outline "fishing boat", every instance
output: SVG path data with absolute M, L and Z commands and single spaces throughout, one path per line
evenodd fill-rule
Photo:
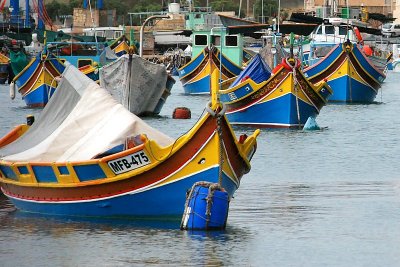
M 304 74 L 312 83 L 316 84 L 325 81 L 332 87 L 333 93 L 329 100 L 331 101 L 344 102 L 369 103 L 373 102 L 382 83 L 387 76 L 374 65 L 362 51 L 360 46 L 348 40 L 344 42 L 337 44 L 331 49 L 328 47 L 328 52 L 326 55 L 323 50 L 317 50 L 315 49 L 311 51 L 310 58 L 318 58 L 317 63 L 312 65 L 304 70 Z
M 254 58 L 238 77 L 226 81 L 222 83 L 220 93 L 220 101 L 226 105 L 226 116 L 231 124 L 273 128 L 301 128 L 306 122 L 309 117 L 315 118 L 326 103 L 333 90 L 324 82 L 314 85 L 308 81 L 302 72 L 300 61 L 294 58 L 284 58 L 282 62 L 271 71 L 259 53 Z
M 54 92 L 57 86 L 57 81 L 56 77 L 60 76 L 64 69 L 63 63 L 52 54 L 44 51 L 42 53 L 38 53 L 36 57 L 32 59 L 29 63 L 19 74 L 15 76 L 11 85 L 11 99 L 15 97 L 16 86 L 23 99 L 28 107 L 44 107 Z
M 0 84 L 4 84 L 7 80 L 9 76 L 10 60 L 6 55 L 0 53 Z
M 186 192 L 198 181 L 218 182 L 231 197 L 239 187 L 242 176 L 250 170 L 250 161 L 256 149 L 256 139 L 259 129 L 250 135 L 243 135 L 238 139 L 223 113 L 226 108 L 213 97 L 211 102 L 206 106 L 206 111 L 189 131 L 175 140 L 154 129 L 114 100 L 107 91 L 77 70 L 74 66 L 68 65 L 51 100 L 42 112 L 40 117 L 30 127 L 23 125 L 17 127 L 0 140 L 0 182 L 1 190 L 19 210 L 34 213 L 67 216 L 101 216 L 110 217 L 133 216 L 182 216 L 186 198 Z
M 43 51 L 37 54 L 19 74 L 15 76 L 13 80 L 28 107 L 44 107 L 47 103 L 57 87 L 57 81 L 56 77 L 60 76 L 65 67 L 64 64 L 67 61 L 75 66 L 91 79 L 95 81 L 99 81 L 99 68 L 117 58 L 110 48 L 105 47 L 104 43 L 96 42 L 64 42 L 47 42 Z M 16 92 L 12 92 L 10 98 L 14 98 Z M 12 87 L 11 91 L 17 90 Z
M 220 78 L 222 81 L 237 76 L 241 71 L 243 69 L 223 55 L 217 47 L 212 46 L 203 48 L 202 52 L 195 57 L 189 62 L 178 70 L 179 77 L 186 94 L 210 94 L 210 85 L 211 75 L 214 70 L 220 70 Z
M 120 103 L 132 113 L 139 116 L 150 116 L 159 114 L 165 102 L 168 97 L 175 82 L 174 78 L 167 73 L 167 67 L 163 64 L 155 64 L 135 54 L 123 55 L 116 60 L 108 64 L 100 69 L 100 85 L 109 91 L 114 97 Z
M 113 51 L 103 42 L 89 42 L 71 41 L 67 42 L 47 42 L 46 49 L 56 56 L 63 62 L 67 61 L 76 67 L 85 69 L 87 73 L 86 74 L 95 81 L 99 80 L 98 69 L 115 60 L 117 57 Z M 92 68 L 82 68 L 87 66 L 92 66 Z
M 128 39 L 125 35 L 121 35 L 120 37 L 112 41 L 111 41 L 109 46 L 111 50 L 115 53 L 117 57 L 119 57 L 125 54 L 129 54 L 130 42 Z M 133 47 L 130 49 L 134 49 L 134 53 L 137 53 L 136 48 L 136 46 L 132 46 Z

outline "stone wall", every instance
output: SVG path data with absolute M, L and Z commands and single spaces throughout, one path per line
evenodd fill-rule
M 87 28 L 95 26 L 96 27 L 108 27 L 117 26 L 116 15 L 116 10 L 97 10 L 99 9 L 92 10 L 92 15 L 89 9 L 78 8 L 74 8 L 73 13 L 73 31 L 77 33 L 78 32 L 82 32 L 82 28 Z

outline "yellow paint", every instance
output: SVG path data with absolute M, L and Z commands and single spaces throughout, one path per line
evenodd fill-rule
M 281 83 L 274 89 L 273 90 L 262 102 L 266 102 L 283 96 L 290 93 L 296 96 L 304 102 L 310 104 L 312 104 L 311 103 L 301 89 L 299 85 L 297 85 L 297 91 L 295 88 L 295 81 L 293 78 L 293 74 L 289 73 Z
M 129 49 L 129 44 L 128 46 L 127 42 L 124 41 L 122 42 L 114 49 L 115 53 L 118 53 L 124 51 L 127 53 L 128 53 Z
M 190 61 L 186 64 L 177 70 L 180 71 L 189 65 L 199 57 L 201 56 L 205 56 L 204 57 L 200 64 L 198 65 L 201 65 L 204 60 L 208 60 L 208 59 L 205 53 L 205 50 L 203 50 L 202 53 L 198 54 L 194 59 L 192 57 L 191 61 Z M 184 73 L 186 74 L 179 79 L 182 79 L 194 72 L 196 69 L 195 67 L 191 72 L 187 73 Z
M 10 62 L 10 58 L 9 58 L 3 54 L 0 53 L 0 64 L 6 64 Z
M 342 65 L 330 76 L 328 77 L 328 81 L 329 81 L 340 78 L 347 75 L 348 76 L 362 83 L 365 83 L 361 77 L 355 69 L 351 63 L 349 59 L 346 58 Z
M 76 162 L 48 163 L 40 163 L 41 166 L 52 166 L 55 175 L 59 183 L 38 183 L 34 176 L 31 166 L 35 164 L 26 162 L 14 163 L 4 161 L 0 161 L 0 165 L 10 166 L 16 174 L 19 174 L 15 166 L 26 166 L 31 174 L 24 175 L 18 175 L 18 181 L 6 178 L 0 171 L 0 181 L 4 183 L 13 184 L 20 186 L 37 186 L 54 188 L 61 187 L 70 187 L 109 183 L 115 181 L 127 179 L 141 174 L 154 168 L 156 168 L 167 159 L 183 148 L 186 143 L 190 142 L 193 137 L 202 126 L 211 114 L 206 113 L 189 132 L 182 136 L 171 145 L 164 147 L 159 146 L 156 142 L 152 140 L 144 139 L 145 143 L 128 150 L 99 159 Z M 219 146 L 220 148 L 219 136 L 214 132 L 207 143 L 203 145 L 198 154 L 183 167 L 160 184 L 172 182 L 201 171 L 219 165 Z M 114 174 L 107 164 L 108 161 L 120 158 L 140 150 L 144 150 L 152 162 L 147 165 L 125 173 L 117 175 Z M 99 164 L 107 176 L 102 179 L 80 182 L 74 171 L 73 166 L 87 165 L 88 164 Z M 228 124 L 229 130 L 235 141 L 239 152 L 239 156 L 243 157 L 243 161 L 250 167 L 250 163 L 247 156 L 253 149 L 260 131 L 257 130 L 245 140 L 243 144 L 239 144 L 230 125 Z M 231 177 L 235 177 L 229 165 L 225 154 L 225 158 L 223 166 L 223 171 Z M 61 175 L 57 167 L 59 166 L 66 166 L 69 172 L 69 175 Z M 240 182 L 235 178 L 235 184 Z M 211 108 L 216 109 L 215 104 Z M 227 120 L 224 116 L 223 120 Z
M 50 88 L 50 86 L 54 87 L 55 88 L 57 87 L 57 83 L 54 78 L 47 69 L 46 67 L 45 69 L 43 69 L 38 77 L 38 78 L 32 87 L 32 89 L 28 91 L 27 92 L 27 93 L 35 90 L 41 86 L 45 84 L 46 85 Z

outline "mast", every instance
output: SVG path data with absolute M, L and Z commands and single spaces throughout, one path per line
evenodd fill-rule
M 30 14 L 29 0 L 25 0 L 25 10 L 26 8 L 25 13 L 25 27 L 30 27 L 31 25 L 30 17 L 29 12 Z
M 45 25 L 43 19 L 43 0 L 38 0 L 38 29 L 45 29 Z
M 10 0 L 10 5 L 11 17 L 10 22 L 13 23 L 18 23 L 19 21 L 19 8 L 20 10 L 19 4 L 19 0 Z

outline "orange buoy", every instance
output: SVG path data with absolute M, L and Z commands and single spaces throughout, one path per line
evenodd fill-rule
M 366 45 L 364 45 L 362 49 L 365 55 L 370 56 L 374 55 L 373 54 L 373 50 L 370 46 Z
M 354 26 L 353 31 L 355 34 L 357 39 L 362 46 L 364 43 L 363 39 L 359 30 L 356 26 L 355 28 Z
M 191 117 L 191 113 L 190 109 L 189 109 L 185 107 L 178 107 L 174 109 L 173 114 L 173 119 L 190 119 Z

